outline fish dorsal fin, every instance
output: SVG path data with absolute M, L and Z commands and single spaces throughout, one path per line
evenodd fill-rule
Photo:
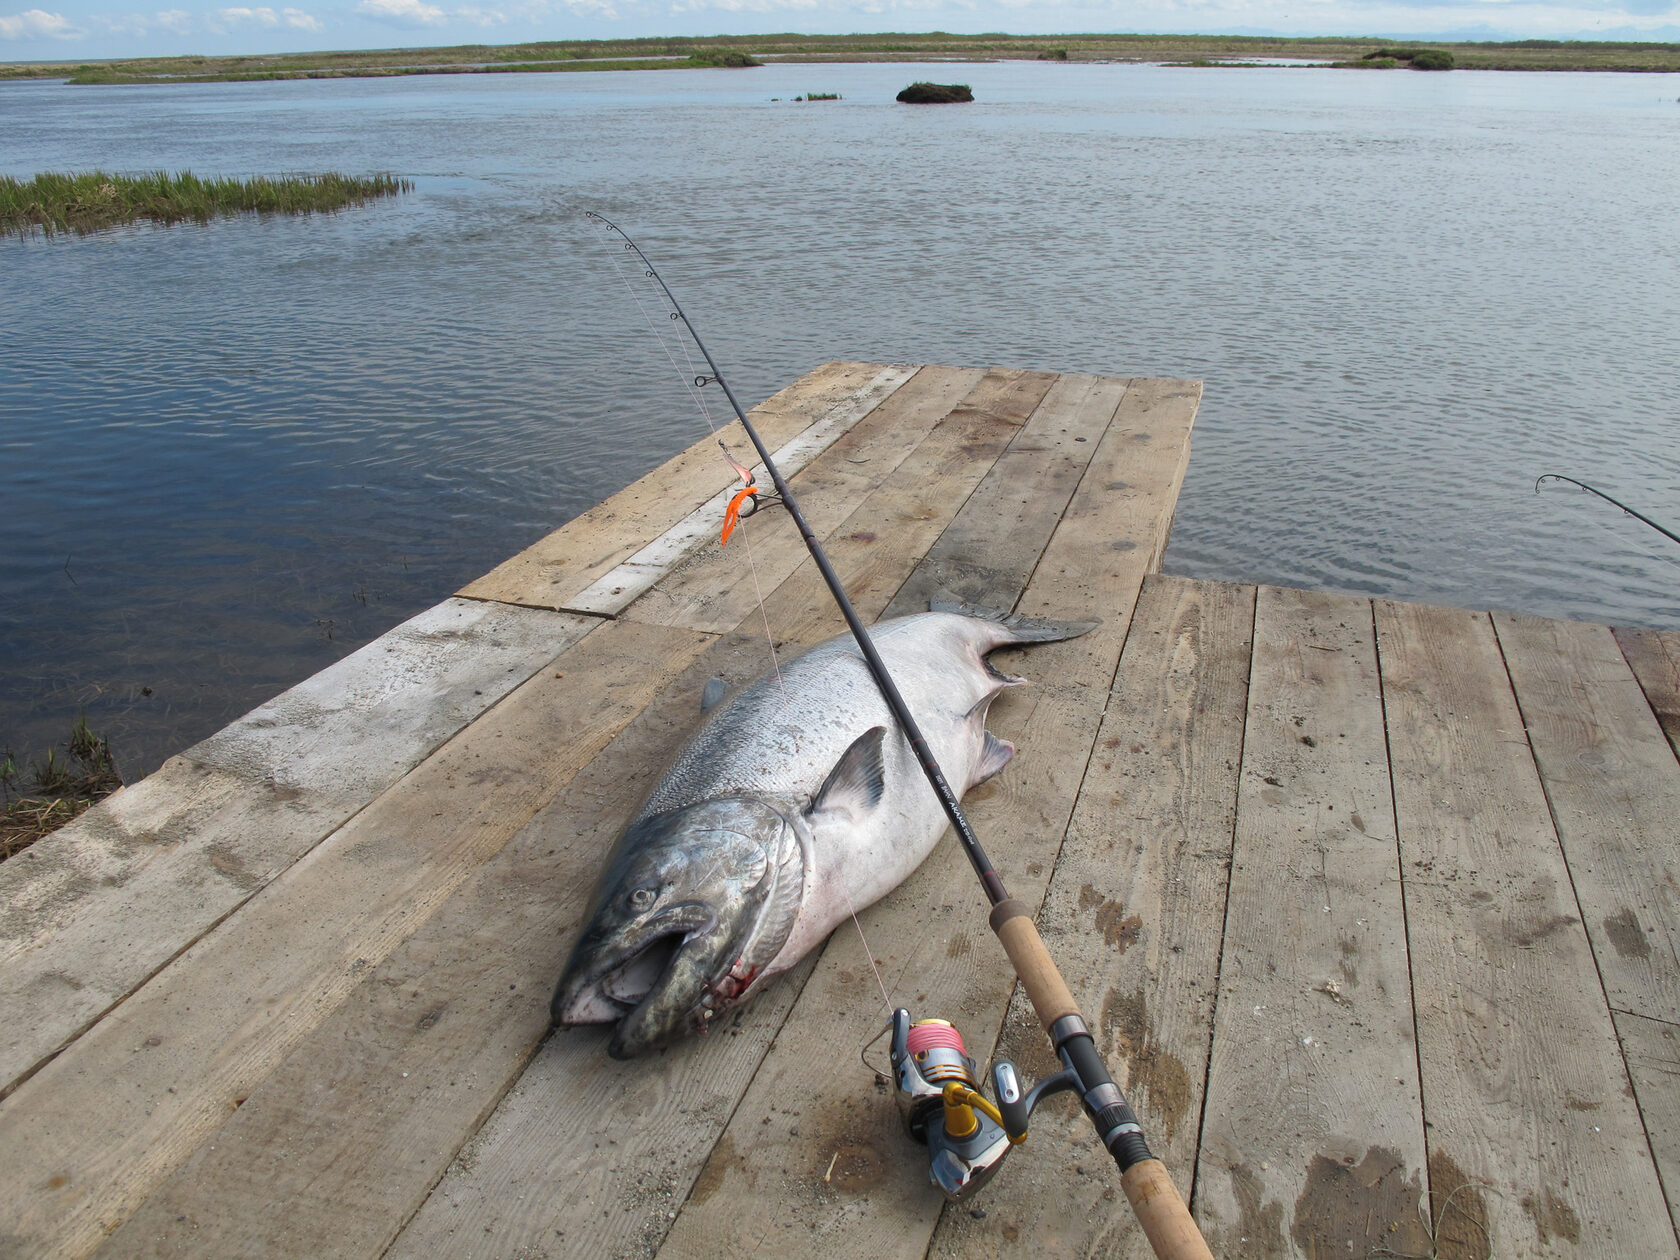
M 728 689 L 728 685 L 722 677 L 713 677 L 706 683 L 702 694 L 701 707 L 703 713 L 708 712 L 719 703 Z
M 844 812 L 856 820 L 874 809 L 883 798 L 885 773 L 883 753 L 884 726 L 875 726 L 854 741 L 841 757 L 814 798 L 808 814 Z

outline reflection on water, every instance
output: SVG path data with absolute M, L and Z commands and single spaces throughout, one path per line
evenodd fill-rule
M 666 273 L 744 399 L 762 397 L 831 357 L 1204 378 L 1207 390 L 1167 563 L 1169 571 L 1648 625 L 1680 626 L 1680 553 L 1653 531 L 1576 491 L 1531 491 L 1540 472 L 1562 472 L 1596 484 L 1663 521 L 1680 519 L 1675 362 L 1680 323 L 1680 246 L 1671 224 L 1680 171 L 1675 76 L 1434 75 L 1015 64 L 963 67 L 979 103 L 943 111 L 896 107 L 891 97 L 926 66 L 796 66 L 751 71 L 442 78 L 129 88 L 0 84 L 8 140 L 0 170 L 190 168 L 202 174 L 389 170 L 418 181 L 414 195 L 346 214 L 0 242 L 0 545 L 0 744 L 36 756 L 85 709 L 130 777 L 459 586 L 695 439 L 701 423 L 581 212 L 600 208 L 637 236 Z M 792 104 L 809 90 L 841 92 L 839 102 Z

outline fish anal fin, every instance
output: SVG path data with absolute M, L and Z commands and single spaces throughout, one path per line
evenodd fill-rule
M 981 756 L 970 785 L 972 787 L 984 782 L 998 773 L 1012 760 L 1017 750 L 1011 741 L 1000 739 L 987 729 L 983 736 L 984 743 Z
M 702 694 L 701 707 L 703 713 L 708 712 L 720 702 L 728 689 L 728 685 L 722 677 L 713 677 L 706 683 Z
M 885 767 L 883 754 L 884 726 L 876 726 L 867 731 L 847 748 L 814 798 L 808 813 L 842 812 L 858 819 L 878 806 L 884 794 Z

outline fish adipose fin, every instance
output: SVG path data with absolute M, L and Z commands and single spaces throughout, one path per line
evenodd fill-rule
M 814 798 L 808 814 L 845 813 L 856 822 L 879 805 L 884 793 L 885 775 L 883 752 L 884 726 L 874 726 L 854 741 L 841 757 Z
M 1006 643 L 1050 642 L 1076 638 L 1098 627 L 1101 621 L 1065 622 L 1031 618 L 957 601 L 936 601 L 930 603 L 930 611 L 962 615 L 997 623 L 1010 632 Z

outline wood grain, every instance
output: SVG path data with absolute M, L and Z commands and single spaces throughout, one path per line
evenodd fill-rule
M 401 1251 L 435 1255 L 502 1254 L 558 1243 L 557 1227 L 579 1241 L 589 1202 L 608 1193 L 647 1210 L 615 1215 L 589 1234 L 606 1251 L 627 1245 L 657 1219 L 664 1200 L 647 1189 L 647 1177 L 670 1178 L 669 1161 L 688 1148 L 695 1167 L 717 1136 L 691 1117 L 732 1107 L 798 986 L 798 976 L 778 986 L 730 1032 L 630 1065 L 607 1059 L 603 1029 L 570 1029 L 546 1039 L 549 996 L 591 905 L 594 883 L 619 831 L 700 719 L 700 694 L 708 677 L 738 684 L 762 671 L 763 642 L 741 637 L 714 642 L 426 923 L 370 972 L 348 999 L 140 1209 L 105 1248 L 105 1255 L 142 1255 L 172 1248 L 216 1255 L 308 1256 L 380 1254 L 410 1218 Z M 524 1081 L 488 1129 L 479 1127 L 530 1062 Z M 447 1192 L 431 1204 L 427 1197 L 447 1171 Z
M 166 763 L 159 772 L 121 791 L 0 868 L 0 1098 L 124 998 L 432 752 L 598 623 L 590 619 L 451 600 L 418 615 Z
M 1625 656 L 1640 682 L 1651 708 L 1676 753 L 1680 756 L 1680 632 L 1617 628 L 1614 633 Z
M 1419 1214 L 1425 1191 L 1425 1152 L 1404 919 L 1371 605 L 1361 598 L 1260 587 L 1257 599 L 1254 654 L 1216 1020 L 1195 1199 L 1215 1252 L 1224 1256 L 1366 1255 L 1379 1248 L 1424 1255 L 1430 1238 Z
M 689 556 L 707 547 L 713 537 L 720 537 L 728 506 L 738 495 L 744 483 L 735 480 L 609 572 L 564 603 L 568 611 L 616 616 Z M 956 369 L 894 367 L 884 369 L 867 387 L 814 415 L 809 427 L 772 452 L 772 459 L 785 480 L 792 478 L 846 434 L 864 417 L 879 410 L 905 382 L 918 375 L 947 376 L 961 372 Z M 773 493 L 773 482 L 762 463 L 743 452 L 738 461 L 756 473 L 756 481 L 766 494 Z
M 1673 1256 L 1675 1239 L 1539 778 L 1487 615 L 1379 601 L 1376 614 L 1411 952 L 1436 1243 L 1443 1257 L 1498 1255 Z
M 708 435 L 459 591 L 460 596 L 556 610 L 650 543 L 736 479 L 719 455 L 716 438 Z M 877 400 L 883 387 L 902 378 L 901 370 L 876 364 L 832 362 L 818 368 L 750 411 L 755 426 L 772 452 L 812 424 L 813 418 L 832 406 L 845 405 L 862 391 Z M 719 429 L 719 436 L 743 463 L 751 446 L 738 420 Z
M 1680 1026 L 1623 1012 L 1613 1012 L 1635 1093 L 1665 1191 L 1671 1220 L 1680 1234 Z
M 726 1040 L 716 1036 L 628 1066 L 604 1059 L 601 1034 L 573 1032 L 553 1037 L 397 1241 L 394 1255 L 481 1254 L 500 1255 L 558 1245 L 563 1234 L 566 1254 L 607 1255 L 645 1252 L 658 1245 L 675 1209 L 690 1192 L 703 1199 L 709 1192 L 701 1168 L 713 1149 L 814 963 L 813 957 L 748 1007 Z M 1021 383 L 1016 374 L 998 374 L 984 390 L 976 388 L 962 416 L 950 415 L 914 452 L 874 493 L 889 501 L 902 498 L 908 487 L 928 488 L 928 478 L 980 475 L 972 466 L 989 444 L 1000 448 L 1015 427 L 993 407 L 1020 405 Z M 867 561 L 875 570 L 915 564 L 917 534 L 889 535 Z M 750 610 L 738 640 L 743 663 L 727 679 L 765 668 L 755 613 Z M 556 1111 L 592 1135 L 587 1143 L 555 1143 Z M 795 645 L 821 636 L 821 623 L 811 619 L 798 629 L 777 623 Z M 841 575 L 852 585 L 858 553 L 837 561 Z M 872 983 L 865 974 L 852 980 L 866 1001 Z M 944 501 L 952 512 L 963 496 L 950 495 Z M 839 445 L 827 459 L 846 458 Z
M 73 1256 L 87 1254 L 235 1111 L 259 1083 L 366 978 L 366 973 L 415 931 L 708 642 L 691 632 L 607 622 L 561 657 L 561 669 L 538 674 L 427 760 L 86 1033 L 0 1105 L 0 1200 L 0 1233 L 24 1251 Z
M 1673 1023 L 1680 1022 L 1680 766 L 1611 632 L 1604 627 L 1495 613 L 1495 625 L 1609 1002 L 1613 1007 Z
M 833 1048 L 863 1044 L 878 1033 L 888 1012 L 869 997 L 877 967 L 892 1003 L 956 1021 L 976 1047 L 994 1042 L 1013 986 L 999 947 L 987 939 L 982 897 L 971 871 L 948 835 L 930 859 L 893 893 L 860 915 L 861 933 L 836 932 L 660 1251 L 662 1257 L 711 1256 L 761 1249 L 819 1255 L 921 1256 L 937 1223 L 942 1201 L 927 1180 L 925 1152 L 906 1139 L 896 1112 L 867 1070 Z M 1015 668 L 1039 684 L 1000 697 L 989 725 L 1024 750 L 1004 774 L 968 798 L 969 815 L 998 867 L 1023 900 L 1040 900 L 1075 800 L 1143 575 L 1137 554 L 1150 548 L 1115 549 L 1116 527 L 1136 519 L 1136 504 L 1110 487 L 1118 466 L 1136 463 L 1141 445 L 1131 421 L 1158 401 L 1146 390 L 1128 413 L 1129 390 L 1049 547 L 1060 557 L 1052 569 L 1041 560 L 1020 604 L 1067 608 L 1081 597 L 1122 612 L 1082 639 L 1033 648 Z M 1176 444 L 1163 435 L 1159 455 L 1169 472 L 1182 453 L 1194 406 L 1177 410 Z M 990 513 L 999 539 L 1007 537 L 1014 518 Z M 1079 574 L 1079 591 L 1061 589 L 1069 573 Z M 1150 539 L 1165 526 L 1152 521 L 1138 533 Z M 1080 522 L 1077 533 L 1063 537 L 1069 519 Z
M 792 477 L 790 483 L 810 526 L 820 538 L 836 530 L 917 448 L 930 432 L 973 392 L 985 374 L 978 370 L 925 368 L 841 437 L 824 459 Z M 742 623 L 744 615 L 756 612 L 758 592 L 772 590 L 808 557 L 807 547 L 786 512 L 772 508 L 745 520 L 728 546 L 721 545 L 714 536 L 659 582 L 657 588 L 628 607 L 623 614 L 632 619 L 722 633 Z
M 1137 1111 L 1150 1144 L 1187 1196 L 1193 1177 L 1219 962 L 1251 651 L 1254 588 L 1154 577 L 1145 580 L 1073 817 L 1039 917 L 1041 933 L 1093 1029 L 1100 1050 Z M 1032 1136 L 976 1201 L 981 1217 L 964 1204 L 945 1207 L 929 1254 L 966 1260 L 1042 1249 L 1044 1254 L 1147 1257 L 1151 1251 L 1118 1189 L 1113 1164 L 1093 1143 L 1090 1121 L 1066 1098 L 1049 1101 L 1034 1115 Z M 1017 993 L 996 1052 L 1037 1077 L 1055 1069 L 1046 1039 Z

